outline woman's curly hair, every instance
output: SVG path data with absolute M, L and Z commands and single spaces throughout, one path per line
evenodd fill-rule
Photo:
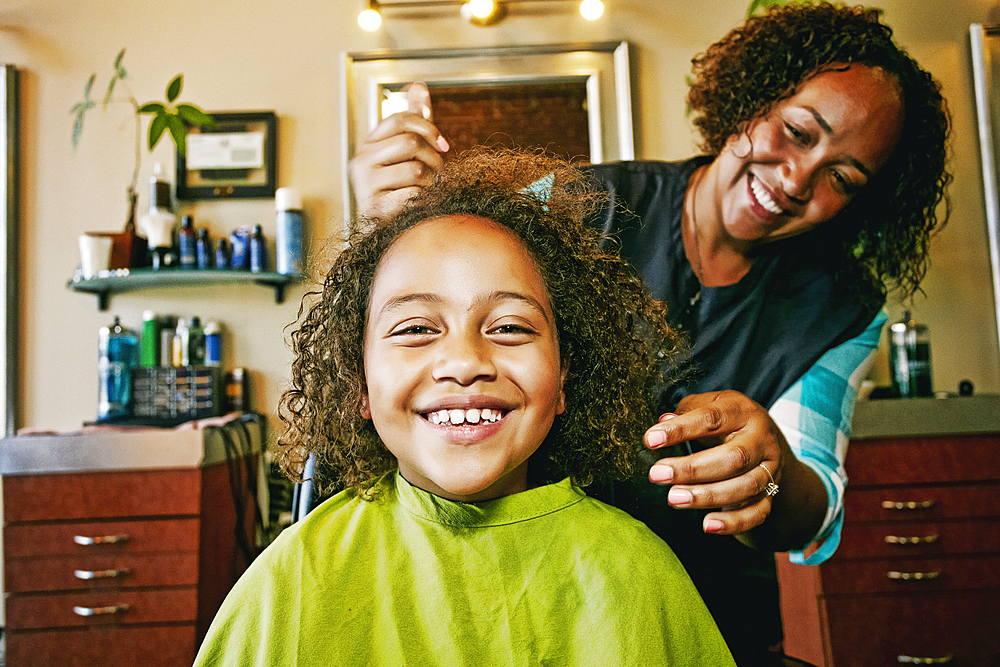
M 422 221 L 440 216 L 462 214 L 481 217 L 502 225 L 524 244 L 544 278 L 555 319 L 561 359 L 569 367 L 563 387 L 567 405 L 538 451 L 532 456 L 529 470 L 533 483 L 546 483 L 569 476 L 582 487 L 597 479 L 621 478 L 632 474 L 644 431 L 654 421 L 654 390 L 673 361 L 678 344 L 665 319 L 665 306 L 651 299 L 641 282 L 621 260 L 598 249 L 598 234 L 583 223 L 599 200 L 586 184 L 585 177 L 568 163 L 544 154 L 479 148 L 447 164 L 434 183 L 409 202 L 402 212 L 387 220 L 361 221 L 368 230 L 354 234 L 327 274 L 321 291 L 306 294 L 291 339 L 294 355 L 291 386 L 281 397 L 278 413 L 286 428 L 279 440 L 278 461 L 293 478 L 301 479 L 305 458 L 314 454 L 323 485 L 365 489 L 380 475 L 396 468 L 396 460 L 379 438 L 371 421 L 361 418 L 362 399 L 367 391 L 363 365 L 363 341 L 372 283 L 382 256 L 399 236 Z M 528 187 L 543 181 L 549 188 Z
M 800 256 L 805 262 L 825 261 L 854 280 L 875 289 L 882 298 L 886 287 L 899 287 L 904 297 L 914 294 L 926 272 L 928 244 L 932 232 L 947 222 L 948 210 L 945 188 L 952 178 L 945 167 L 950 118 L 937 81 L 892 41 L 892 29 L 880 22 L 881 10 L 858 7 L 845 7 L 824 3 L 772 6 L 764 15 L 752 17 L 692 60 L 694 77 L 687 97 L 706 152 L 717 156 L 731 137 L 747 130 L 753 120 L 766 115 L 775 104 L 793 95 L 797 87 L 817 74 L 856 63 L 882 69 L 897 81 L 902 92 L 905 120 L 895 152 L 875 177 L 835 219 L 796 239 L 774 244 L 774 251 Z M 937 208 L 944 199 L 945 213 L 939 218 Z

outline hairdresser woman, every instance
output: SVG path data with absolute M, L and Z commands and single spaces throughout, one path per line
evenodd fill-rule
M 688 98 L 706 155 L 677 163 L 639 161 L 585 167 L 612 200 L 595 224 L 619 240 L 621 254 L 639 271 L 655 296 L 668 302 L 674 325 L 685 331 L 691 343 L 690 376 L 683 389 L 665 397 L 666 415 L 645 434 L 646 445 L 664 457 L 650 467 L 647 482 L 591 492 L 642 519 L 672 546 L 689 571 L 740 665 L 780 664 L 781 626 L 772 552 L 821 545 L 806 563 L 822 562 L 837 546 L 842 519 L 843 461 L 856 390 L 879 339 L 887 288 L 912 295 L 926 271 L 928 236 L 945 221 L 935 213 L 950 177 L 944 170 L 948 116 L 936 82 L 891 41 L 891 30 L 879 22 L 879 11 L 821 5 L 789 5 L 752 18 L 693 60 L 693 81 Z M 448 146 L 435 127 L 419 113 L 402 113 L 384 120 L 365 141 L 350 165 L 361 212 L 375 217 L 398 208 L 414 191 L 432 179 Z M 431 102 L 423 86 L 413 89 L 414 111 Z

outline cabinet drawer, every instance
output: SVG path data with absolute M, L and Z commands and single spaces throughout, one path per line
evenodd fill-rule
M 98 665 L 105 667 L 189 667 L 194 662 L 196 641 L 194 624 L 163 626 L 147 626 L 139 628 L 121 627 L 100 627 L 52 631 L 26 631 L 6 633 L 6 667 L 91 667 Z
M 3 481 L 4 511 L 6 523 L 33 521 L 156 516 L 198 516 L 200 504 L 200 469 L 178 469 L 174 470 L 149 470 L 5 476 Z
M 855 489 L 851 478 L 845 494 L 845 522 L 850 523 L 869 521 L 890 521 L 924 519 L 942 519 L 976 517 L 1000 517 L 1000 484 L 982 484 L 947 486 L 922 486 L 890 487 L 874 489 Z
M 888 439 L 865 439 L 851 441 L 846 458 L 845 465 L 851 485 L 917 484 L 927 482 L 991 481 L 1000 479 L 1000 439 L 995 435 L 958 435 L 954 436 L 918 436 Z
M 198 582 L 198 554 L 189 552 L 133 555 L 55 556 L 6 559 L 6 592 L 24 592 L 167 586 L 195 586 Z
M 869 561 L 832 559 L 821 566 L 822 591 L 827 594 L 886 593 L 913 593 L 944 590 L 975 590 L 1000 587 L 1000 556 L 989 557 L 907 558 L 882 559 Z
M 829 631 L 829 644 L 835 667 L 887 667 L 905 664 L 899 657 L 942 659 L 952 656 L 952 660 L 944 664 L 966 667 L 996 666 L 1000 657 L 1000 633 L 997 620 L 1000 616 L 1000 590 L 908 595 L 872 595 L 825 598 L 824 603 Z
M 198 551 L 199 528 L 197 519 L 154 519 L 139 521 L 110 521 L 104 522 L 8 525 L 4 527 L 4 553 L 6 558 L 53 555 L 125 554 L 176 551 Z
M 845 526 L 835 558 L 852 558 L 930 556 L 1000 553 L 1000 521 L 986 519 L 973 521 L 903 521 Z
M 33 595 L 10 595 L 7 599 L 6 613 L 7 629 L 12 630 L 98 626 L 195 621 L 197 616 L 197 590 L 189 587 L 172 589 L 96 591 Z M 82 615 L 73 609 L 102 611 L 92 615 Z M 112 613 L 104 613 L 113 609 L 119 610 Z

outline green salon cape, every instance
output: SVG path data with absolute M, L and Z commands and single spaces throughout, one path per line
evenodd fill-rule
M 349 490 L 336 495 L 279 536 L 239 580 L 216 616 L 195 665 L 270 666 L 397 665 L 428 666 L 559 665 L 574 666 L 673 665 L 722 666 L 735 664 L 695 588 L 668 546 L 643 525 L 621 511 L 588 497 L 568 480 L 487 502 L 470 504 L 448 501 L 411 486 L 396 472 L 379 480 L 377 500 L 365 501 Z

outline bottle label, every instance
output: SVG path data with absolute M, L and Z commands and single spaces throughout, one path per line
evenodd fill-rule
M 180 262 L 181 269 L 192 269 L 197 268 L 197 255 L 196 240 L 193 235 L 181 234 L 179 238 Z

